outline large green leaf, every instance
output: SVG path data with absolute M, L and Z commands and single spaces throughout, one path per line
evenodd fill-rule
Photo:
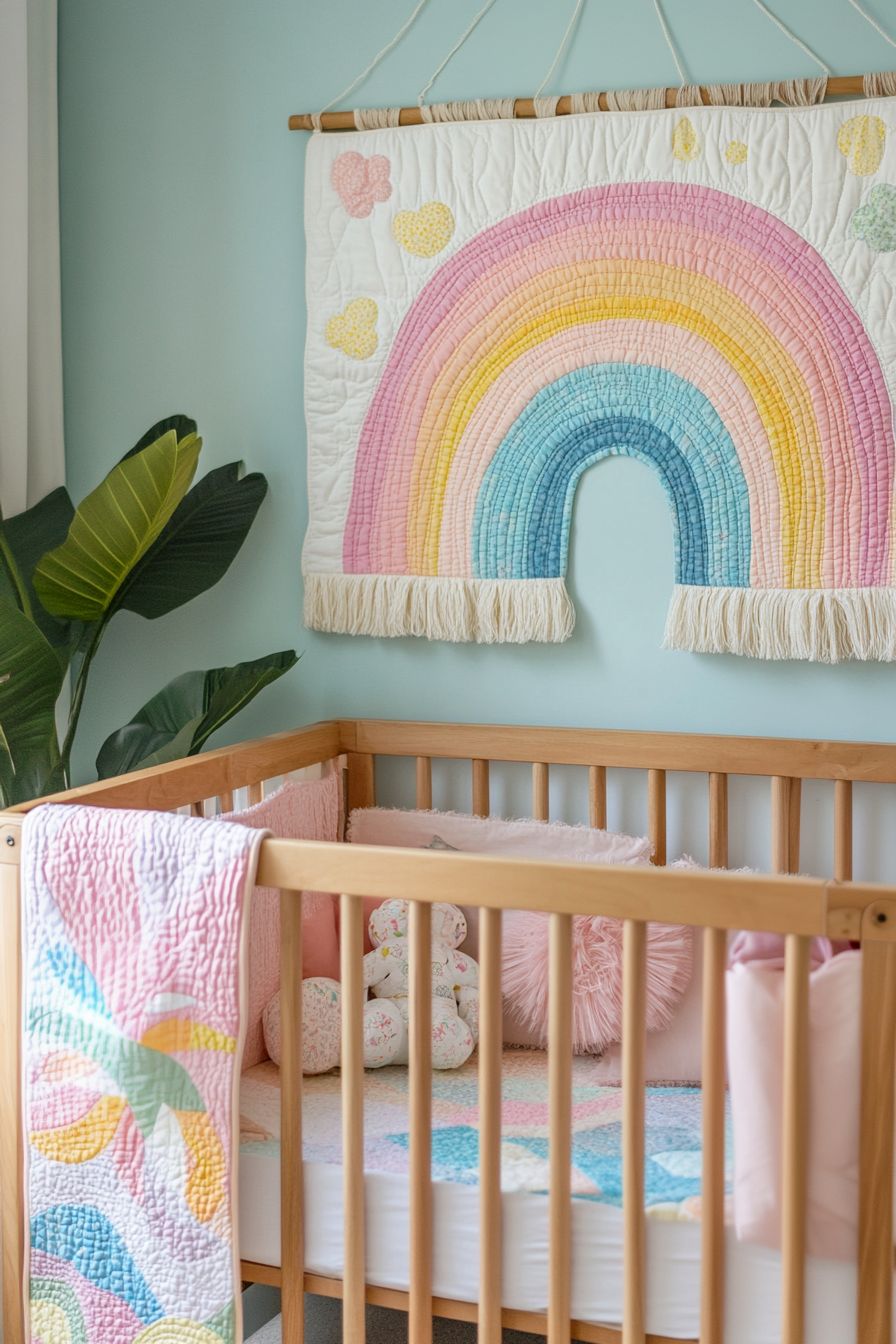
M 257 472 L 241 478 L 241 464 L 237 462 L 213 470 L 195 485 L 181 502 L 157 540 L 139 561 L 123 584 L 116 601 L 116 607 L 133 611 L 149 619 L 155 619 L 188 602 L 217 583 L 229 567 L 246 538 L 267 490 L 267 481 Z
M 298 659 L 294 651 L 286 650 L 230 667 L 185 673 L 173 681 L 144 705 L 130 722 L 107 739 L 97 757 L 97 771 L 100 779 L 196 754 L 214 732 L 233 717 L 263 689 L 293 667 Z
M 173 430 L 179 440 L 197 434 L 197 423 L 192 418 L 182 414 L 174 414 L 162 419 L 145 432 L 133 447 L 120 459 L 124 461 L 134 456 L 167 433 Z
M 55 719 L 55 708 L 64 677 L 64 665 L 40 630 L 10 601 L 0 598 L 0 784 L 4 805 L 25 801 L 62 785 Z
M 78 507 L 65 541 L 41 560 L 35 572 L 34 586 L 43 604 L 52 615 L 90 622 L 100 620 L 109 611 L 124 580 L 160 534 L 190 487 L 202 442 L 193 433 L 180 440 L 172 429 L 134 455 L 120 462 Z
M 33 582 L 35 568 L 44 554 L 60 545 L 66 537 L 74 515 L 74 507 L 66 489 L 60 486 L 31 508 L 9 519 L 0 520 L 4 543 L 16 568 L 33 619 L 53 646 L 59 648 L 69 645 L 71 630 L 70 623 L 51 616 L 36 597 Z M 0 596 L 22 607 L 21 596 L 5 565 L 0 565 Z

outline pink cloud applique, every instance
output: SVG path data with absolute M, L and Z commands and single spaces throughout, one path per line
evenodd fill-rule
M 340 154 L 334 161 L 331 172 L 331 183 L 341 199 L 348 214 L 355 218 L 365 218 L 370 215 L 376 203 L 386 201 L 392 193 L 389 159 L 382 155 L 374 155 L 367 158 L 353 150 Z

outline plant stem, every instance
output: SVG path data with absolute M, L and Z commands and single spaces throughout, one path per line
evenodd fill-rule
M 70 773 L 70 755 L 82 708 L 90 666 L 101 641 L 106 622 L 101 619 L 96 623 L 89 643 L 82 658 L 73 690 L 67 730 L 60 753 L 67 779 Z
M 7 541 L 0 517 L 0 556 L 11 583 L 16 593 L 22 613 L 33 622 L 34 618 L 32 605 L 26 586 Z

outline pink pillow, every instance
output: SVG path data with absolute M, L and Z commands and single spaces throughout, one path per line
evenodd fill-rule
M 857 1248 L 861 1039 L 861 952 L 849 951 L 817 963 L 810 976 L 809 1017 L 808 1252 L 826 1259 L 854 1260 Z M 736 964 L 727 974 L 728 1063 L 734 1144 L 734 1207 L 737 1238 L 771 1247 L 781 1246 L 781 1128 L 783 1067 L 784 974 L 767 960 Z
M 572 1023 L 573 1049 L 576 1054 L 599 1053 L 622 1037 L 622 994 L 623 922 L 605 917 L 578 916 L 573 919 L 573 1000 Z M 505 1013 L 516 1018 L 539 1047 L 548 1045 L 549 917 L 541 912 L 505 911 L 503 922 L 502 982 Z M 668 1026 L 692 975 L 692 929 L 679 925 L 649 924 L 647 936 L 647 1031 L 661 1031 Z
M 320 780 L 287 780 L 282 787 L 259 803 L 243 811 L 226 814 L 220 819 L 271 831 L 276 838 L 338 841 L 340 784 L 337 771 Z M 248 953 L 247 1027 L 242 1066 L 244 1070 L 267 1058 L 262 1029 L 262 1016 L 265 1006 L 280 987 L 280 933 L 279 892 L 275 889 L 256 887 L 251 906 Z M 303 979 L 312 976 L 339 977 L 339 956 L 334 896 L 308 891 L 303 896 Z

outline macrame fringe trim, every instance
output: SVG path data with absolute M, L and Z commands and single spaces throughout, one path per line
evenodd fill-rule
M 664 643 L 666 648 L 703 653 L 728 653 L 769 660 L 798 660 L 833 663 L 849 660 L 896 661 L 896 588 L 864 588 L 812 590 L 725 588 L 681 585 L 674 589 L 667 620 Z
M 387 637 L 416 636 L 440 641 L 490 643 L 561 642 L 571 637 L 576 615 L 562 578 L 512 580 L 380 575 L 305 574 L 304 621 L 309 628 L 342 634 Z

